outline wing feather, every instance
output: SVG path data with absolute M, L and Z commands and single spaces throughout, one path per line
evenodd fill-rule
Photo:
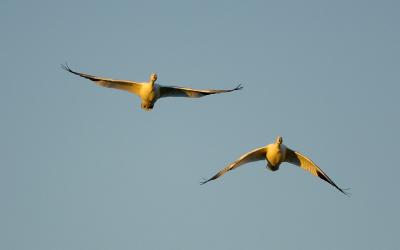
M 113 88 L 122 90 L 127 91 L 134 94 L 139 95 L 141 84 L 140 84 L 136 82 L 124 80 L 116 80 L 107 78 L 103 78 L 87 74 L 74 71 L 66 64 L 65 65 L 61 65 L 61 68 L 71 73 L 90 80 L 95 82 L 97 85 L 109 88 Z
M 160 97 L 181 97 L 198 98 L 206 95 L 231 92 L 242 89 L 243 87 L 239 84 L 238 86 L 232 89 L 224 90 L 198 90 L 189 88 L 173 86 L 160 86 Z
M 327 182 L 336 188 L 341 192 L 346 195 L 349 195 L 349 193 L 345 192 L 345 190 L 339 187 L 331 180 L 329 176 L 320 169 L 312 160 L 300 153 L 287 148 L 286 150 L 286 154 L 285 161 L 294 164 L 311 173 L 311 174 L 320 178 Z
M 241 156 L 240 158 L 233 162 L 223 169 L 219 171 L 219 172 L 209 179 L 202 182 L 200 184 L 204 184 L 212 180 L 214 180 L 218 178 L 227 172 L 236 168 L 246 163 L 252 162 L 255 161 L 264 160 L 266 156 L 266 147 L 262 147 L 256 149 Z

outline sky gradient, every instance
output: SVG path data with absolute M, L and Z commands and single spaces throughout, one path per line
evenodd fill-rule
M 399 249 L 400 210 L 397 153 L 400 138 L 399 127 L 400 5 L 397 1 L 226 1 L 3 1 L 0 5 L 0 66 L 2 74 L 0 97 L 0 249 L 30 250 L 183 249 Z M 96 86 L 89 81 L 60 70 L 60 64 L 65 62 L 74 70 L 104 77 L 145 81 L 152 72 L 158 72 L 158 83 L 199 88 L 232 88 L 241 82 L 243 90 L 199 99 L 169 98 L 159 100 L 152 112 L 141 111 L 139 98 L 128 93 Z M 247 151 L 273 142 L 277 135 L 282 135 L 285 144 L 313 159 L 339 186 L 351 188 L 352 197 L 348 198 L 327 183 L 292 165 L 284 164 L 277 173 L 265 170 L 265 162 L 250 163 L 228 173 L 219 179 L 201 186 L 202 178 L 208 178 Z

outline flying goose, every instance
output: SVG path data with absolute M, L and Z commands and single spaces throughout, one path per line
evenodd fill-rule
M 341 192 L 346 195 L 348 194 L 345 190 L 339 187 L 312 161 L 309 158 L 298 152 L 290 149 L 283 144 L 282 145 L 283 140 L 281 136 L 277 136 L 275 143 L 262 147 L 253 150 L 243 155 L 238 159 L 230 164 L 226 167 L 221 170 L 211 178 L 200 183 L 204 184 L 212 180 L 219 178 L 227 172 L 236 168 L 246 163 L 262 160 L 266 159 L 267 163 L 266 167 L 273 171 L 277 171 L 279 167 L 282 162 L 286 162 L 291 163 L 300 167 L 314 175 L 324 180 L 335 187 Z
M 62 69 L 63 69 L 71 73 L 90 80 L 101 86 L 109 88 L 113 88 L 122 90 L 127 91 L 136 95 L 141 98 L 141 108 L 148 111 L 152 110 L 156 101 L 160 98 L 167 97 L 181 97 L 198 98 L 206 95 L 230 92 L 242 89 L 242 87 L 240 84 L 236 87 L 232 89 L 224 90 L 198 90 L 189 88 L 173 86 L 167 86 L 156 84 L 157 77 L 157 73 L 152 73 L 148 82 L 137 82 L 125 80 L 117 80 L 106 78 L 99 77 L 87 74 L 74 71 L 66 65 L 61 65 Z

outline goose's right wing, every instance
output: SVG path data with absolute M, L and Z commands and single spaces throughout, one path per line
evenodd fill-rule
M 310 159 L 299 152 L 286 148 L 286 157 L 285 161 L 294 164 L 311 173 L 311 174 L 320 178 L 327 182 L 333 186 L 341 192 L 346 195 L 350 195 L 346 191 L 335 184 L 325 172 L 321 169 Z
M 130 92 L 134 94 L 139 95 L 141 84 L 132 81 L 122 80 L 116 80 L 105 78 L 103 78 L 87 74 L 74 71 L 67 66 L 69 65 L 61 65 L 61 68 L 71 73 L 90 80 L 95 82 L 98 85 L 109 88 L 113 88 L 122 90 Z
M 197 98 L 202 97 L 206 95 L 217 94 L 222 93 L 233 92 L 231 91 L 241 90 L 243 87 L 239 84 L 238 86 L 232 89 L 220 90 L 201 90 L 189 88 L 173 86 L 160 86 L 160 98 L 167 97 L 182 97 Z
M 220 171 L 212 177 L 209 179 L 202 182 L 200 184 L 204 184 L 212 180 L 214 180 L 218 178 L 227 172 L 236 168 L 246 163 L 252 162 L 255 161 L 264 160 L 266 156 L 266 147 L 262 147 L 254 150 L 243 155 L 238 159 Z

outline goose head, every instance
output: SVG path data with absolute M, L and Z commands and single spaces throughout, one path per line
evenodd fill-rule
M 153 83 L 157 80 L 157 74 L 156 73 L 152 73 L 150 76 L 150 82 Z
M 283 140 L 282 136 L 277 136 L 276 140 L 275 141 L 276 144 L 281 145 L 283 141 Z

